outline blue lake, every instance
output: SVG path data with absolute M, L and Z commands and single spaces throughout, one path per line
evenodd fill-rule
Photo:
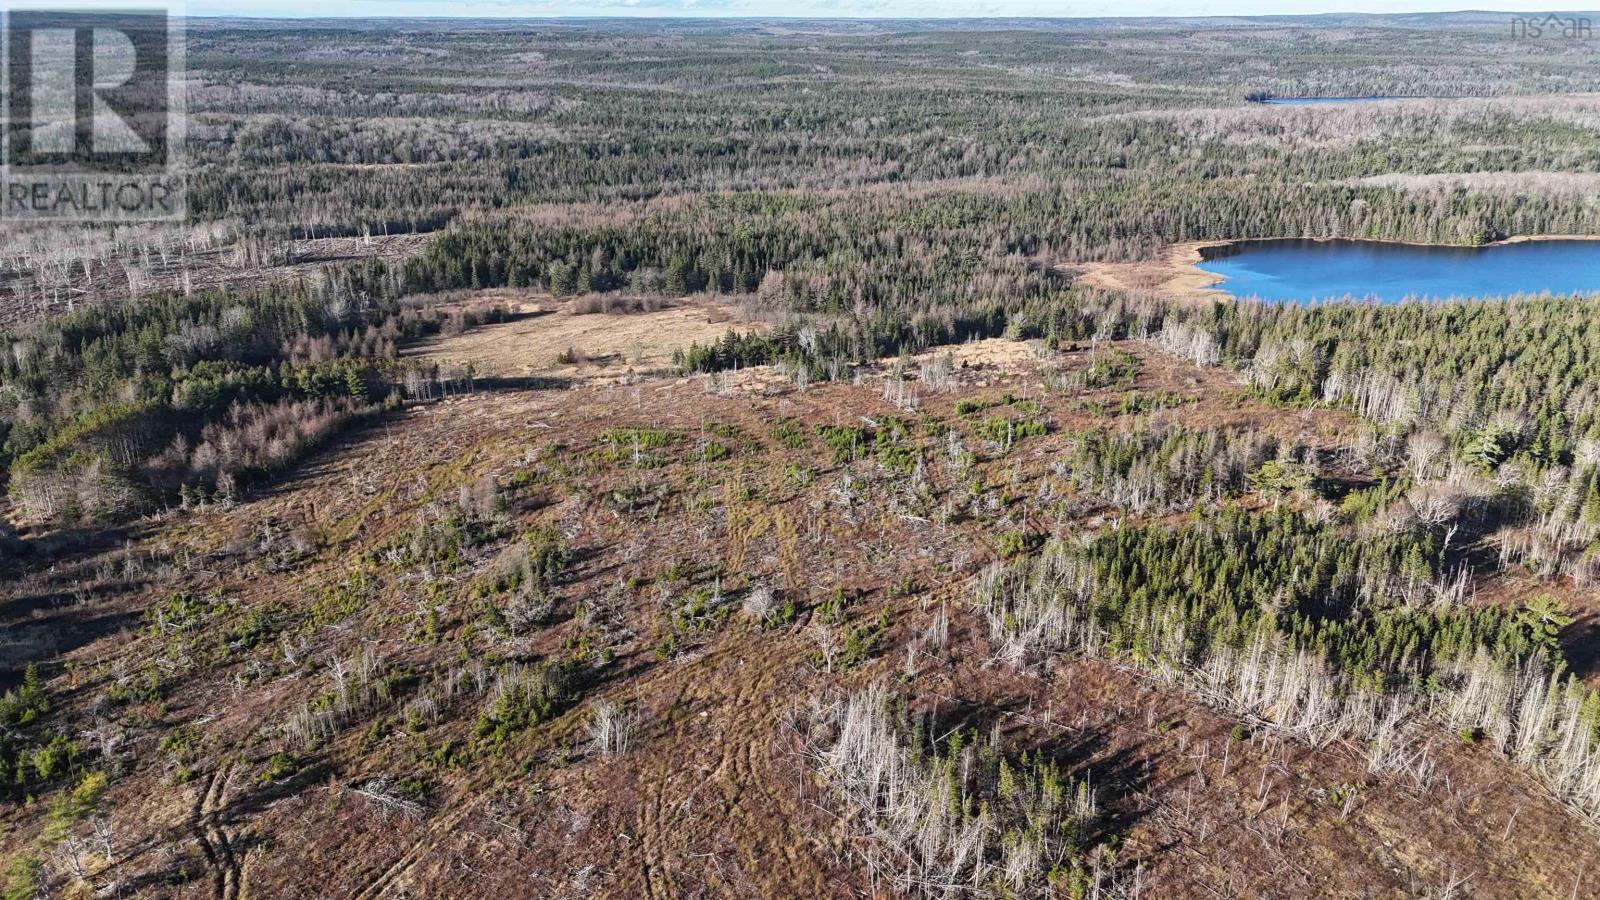
M 1215 287 L 1239 298 L 1257 298 L 1284 304 L 1351 298 L 1393 303 L 1409 298 L 1494 297 L 1516 294 L 1584 294 L 1600 292 L 1600 241 L 1542 240 L 1478 247 L 1419 246 L 1365 241 L 1289 240 L 1247 241 L 1205 250 L 1198 268 L 1224 277 Z

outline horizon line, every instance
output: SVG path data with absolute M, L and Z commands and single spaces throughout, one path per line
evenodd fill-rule
M 507 13 L 388 15 L 361 13 L 309 15 L 275 14 L 269 12 L 186 14 L 185 19 L 308 22 L 331 21 L 604 21 L 676 21 L 873 22 L 1017 22 L 1034 21 L 1051 22 L 1134 21 L 1198 21 L 1320 19 L 1343 17 L 1385 19 L 1424 16 L 1507 15 L 1548 15 L 1582 13 L 1600 14 L 1600 8 L 1541 8 L 1535 9 L 1514 9 L 1472 8 L 1453 10 L 1420 10 L 1389 12 L 1347 11 L 1228 14 L 1174 14 L 1020 15 L 981 16 L 932 14 L 918 15 L 889 14 L 823 15 L 744 14 L 728 11 L 709 11 L 704 14 L 677 12 L 670 14 L 647 12 L 635 15 L 613 13 L 600 15 L 525 12 Z

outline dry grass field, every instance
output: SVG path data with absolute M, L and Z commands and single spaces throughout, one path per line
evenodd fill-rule
M 501 306 L 511 311 L 513 321 L 422 342 L 406 350 L 406 356 L 442 363 L 471 364 L 478 373 L 491 377 L 558 376 L 589 380 L 624 380 L 630 376 L 670 372 L 675 351 L 719 340 L 730 328 L 742 331 L 767 331 L 767 323 L 744 320 L 736 310 L 711 300 L 693 300 L 660 309 L 636 312 L 588 312 L 583 300 L 560 300 L 530 292 L 486 291 L 473 298 L 476 304 Z

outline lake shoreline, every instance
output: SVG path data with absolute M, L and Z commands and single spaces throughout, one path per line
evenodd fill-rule
M 1310 237 L 1282 237 L 1182 242 L 1169 248 L 1165 255 L 1170 265 L 1181 268 L 1191 279 L 1199 275 L 1207 276 L 1203 290 L 1186 292 L 1191 297 L 1212 299 L 1247 299 L 1249 288 L 1249 278 L 1231 290 L 1221 287 L 1224 283 L 1249 272 L 1249 268 L 1236 272 L 1218 271 L 1229 266 L 1226 260 L 1257 250 L 1293 252 L 1295 246 L 1347 247 L 1358 253 L 1363 246 L 1369 254 L 1376 248 L 1386 247 L 1460 254 L 1452 258 L 1471 262 L 1456 262 L 1452 266 L 1486 266 L 1493 262 L 1475 256 L 1480 251 L 1533 245 L 1600 243 L 1600 235 L 1550 234 L 1546 235 L 1517 235 L 1484 244 L 1455 244 L 1389 239 Z M 1572 285 L 1556 283 L 1543 287 L 1501 289 L 1501 285 L 1462 286 L 1460 291 L 1440 289 L 1436 297 L 1497 297 L 1520 293 L 1566 293 L 1600 291 L 1600 287 L 1575 289 Z M 1368 286 L 1376 294 L 1382 294 L 1381 282 L 1369 284 L 1363 281 L 1360 287 L 1352 284 L 1350 293 L 1330 296 L 1355 296 Z M 1419 287 L 1416 295 L 1428 297 L 1431 291 Z M 1174 276 L 1168 281 L 1175 286 L 1185 283 Z M 1295 302 L 1286 297 L 1279 297 L 1278 302 Z M 1392 295 L 1386 302 L 1399 302 Z
M 1163 249 L 1158 259 L 1138 262 L 1117 263 L 1099 262 L 1078 265 L 1078 280 L 1093 287 L 1136 294 L 1153 295 L 1175 302 L 1213 301 L 1232 297 L 1228 293 L 1213 286 L 1225 280 L 1222 276 L 1199 269 L 1199 264 L 1205 260 L 1201 248 L 1225 245 L 1228 241 L 1192 241 L 1172 244 Z
M 1600 235 L 1549 234 L 1545 235 L 1518 235 L 1482 244 L 1456 244 L 1394 239 L 1350 237 L 1306 237 L 1280 236 L 1261 238 L 1226 239 L 1180 242 L 1169 246 L 1169 250 L 1180 248 L 1191 249 L 1198 255 L 1197 261 L 1205 261 L 1205 250 L 1227 247 L 1237 247 L 1293 241 L 1324 244 L 1341 243 L 1356 243 L 1439 249 L 1482 250 L 1533 242 L 1600 242 Z
M 1208 258 L 1207 251 L 1255 244 L 1288 241 L 1331 243 L 1356 241 L 1364 243 L 1426 248 L 1477 250 L 1535 242 L 1556 242 L 1600 241 L 1600 235 L 1541 234 L 1514 236 L 1486 244 L 1451 244 L 1378 238 L 1298 237 L 1287 236 L 1262 238 L 1197 240 L 1172 243 L 1164 248 L 1155 260 L 1121 263 L 1088 263 L 1077 266 L 1080 281 L 1093 287 L 1157 296 L 1170 301 L 1192 303 L 1234 300 L 1239 298 L 1217 286 L 1226 280 L 1225 276 L 1199 268 Z

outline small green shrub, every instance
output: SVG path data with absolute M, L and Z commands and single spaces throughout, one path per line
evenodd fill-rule
M 0 900 L 34 900 L 40 893 L 44 865 L 36 858 L 25 854 L 13 858 L 7 865 L 5 871 L 4 893 L 0 893 Z

